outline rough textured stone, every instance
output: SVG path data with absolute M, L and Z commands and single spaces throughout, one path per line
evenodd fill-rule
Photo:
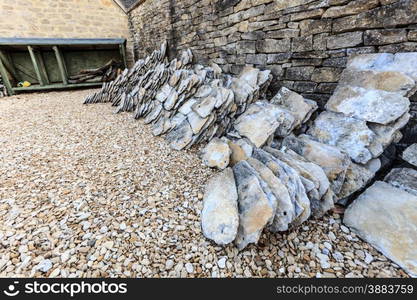
M 417 171 L 413 169 L 409 168 L 394 168 L 385 176 L 384 181 L 390 184 L 407 192 L 417 196 Z
M 290 51 L 291 47 L 291 43 L 290 39 L 283 39 L 279 40 L 275 39 L 264 39 L 266 40 L 261 40 L 256 42 L 256 49 L 258 52 L 269 53 L 286 52 Z
M 339 84 L 360 87 L 367 89 L 372 89 L 381 90 L 389 92 L 393 92 L 397 93 L 401 95 L 405 95 L 412 89 L 416 86 L 415 81 L 410 77 L 404 74 L 399 72 L 389 71 L 382 71 L 382 72 L 371 70 L 358 70 L 349 68 L 344 70 L 342 74 L 340 79 Z
M 339 80 L 342 69 L 340 68 L 323 67 L 321 68 L 316 68 L 311 77 L 311 80 L 315 82 L 336 82 Z
M 368 242 L 401 267 L 412 276 L 417 276 L 417 249 L 415 246 L 417 242 L 417 196 L 413 195 L 384 182 L 377 181 L 355 200 L 348 208 L 345 212 L 344 219 L 344 223 L 363 239 Z
M 230 157 L 231 153 L 227 140 L 217 138 L 213 138 L 205 147 L 202 152 L 202 161 L 206 166 L 221 169 L 225 169 L 229 164 Z
M 294 209 L 294 213 L 296 217 L 290 226 L 295 226 L 301 224 L 308 219 L 311 213 L 310 204 L 306 191 L 299 175 L 296 170 L 291 167 L 278 159 L 271 154 L 267 152 L 260 149 L 256 148 L 253 153 L 253 157 L 257 159 L 267 166 L 273 172 L 275 176 L 279 178 L 286 187 L 289 193 L 291 201 L 293 204 Z
M 281 125 L 285 127 L 287 132 L 293 128 L 294 118 L 291 113 L 277 105 L 265 102 L 260 102 L 260 101 L 250 105 L 246 112 L 239 117 L 235 122 L 234 127 L 240 135 L 249 139 L 255 146 L 259 147 L 263 146 L 268 139 L 276 130 Z
M 314 67 L 292 67 L 287 69 L 285 74 L 285 78 L 289 80 L 310 80 L 311 77 L 314 71 Z
M 344 33 L 332 36 L 327 37 L 327 48 L 330 49 L 339 49 L 343 48 L 352 47 L 359 45 L 364 41 L 362 39 L 363 33 L 359 31 L 355 32 L 352 32 Z
M 364 164 L 368 162 L 373 156 L 368 148 L 375 137 L 375 134 L 367 127 L 366 122 L 331 112 L 323 112 L 315 119 L 313 126 L 309 129 L 307 133 L 320 142 L 335 146 L 348 153 L 353 161 Z
M 342 186 L 341 190 L 337 195 L 340 200 L 347 197 L 358 191 L 366 186 L 374 176 L 376 172 L 373 172 L 367 168 L 359 164 L 351 163 L 348 168 L 345 175 L 345 180 Z
M 338 19 L 333 22 L 333 31 L 338 32 L 348 31 L 365 28 L 382 28 L 391 26 L 412 24 L 417 22 L 417 3 L 413 0 L 401 0 L 390 5 L 380 7 L 351 16 Z
M 238 248 L 241 249 L 245 248 L 248 244 L 257 242 L 263 229 L 268 223 L 272 221 L 274 214 L 273 207 L 263 190 L 260 182 L 256 174 L 246 161 L 241 161 L 233 167 L 237 187 L 238 195 L 239 221 L 238 231 L 235 242 Z
M 296 37 L 292 39 L 292 43 L 291 50 L 293 52 L 298 52 L 309 51 L 313 50 L 313 37 L 311 36 L 305 36 L 303 37 Z
M 323 20 L 305 20 L 301 21 L 299 26 L 301 30 L 301 36 L 318 34 L 320 33 L 331 32 L 331 21 L 326 19 L 321 19 Z
M 364 36 L 364 45 L 382 45 L 395 43 L 406 42 L 407 40 L 407 31 L 403 29 L 384 29 L 382 30 L 369 30 L 365 31 Z
M 261 178 L 269 187 L 276 198 L 277 203 L 274 218 L 272 224 L 270 224 L 269 229 L 274 232 L 284 231 L 288 230 L 291 223 L 295 218 L 295 214 L 293 205 L 290 198 L 288 191 L 284 184 L 275 176 L 271 170 L 257 159 L 249 158 L 247 161 L 258 173 Z
M 413 144 L 403 151 L 402 158 L 409 163 L 417 167 L 417 143 L 416 143 L 414 144 Z
M 292 136 L 286 137 L 283 141 L 282 146 L 291 149 L 309 161 L 310 161 L 321 167 L 330 181 L 332 189 L 335 193 L 339 193 L 344 180 L 347 169 L 351 162 L 349 156 L 345 153 L 341 152 L 339 148 L 315 141 L 310 137 L 306 135 L 301 135 L 297 137 Z
M 206 187 L 206 190 L 203 201 L 203 208 L 201 216 L 202 228 L 204 236 L 212 240 L 220 245 L 225 245 L 233 242 L 237 234 L 239 221 L 238 210 L 238 196 L 233 172 L 231 168 L 227 168 L 210 179 Z
M 250 142 L 245 139 L 239 139 L 235 141 L 228 140 L 228 144 L 231 151 L 230 159 L 230 163 L 232 166 L 242 160 L 245 160 L 252 156 L 253 148 L 253 147 Z
M 369 10 L 377 6 L 378 6 L 379 2 L 378 0 L 356 0 L 354 1 L 349 1 L 346 5 L 340 6 L 331 7 L 326 10 L 322 17 L 323 18 L 337 18 L 345 16 L 358 14 L 358 13 Z
M 294 92 L 284 87 L 279 90 L 279 92 L 269 101 L 273 104 L 277 104 L 287 109 L 292 113 L 295 118 L 295 126 L 298 126 L 307 121 L 315 110 L 318 108 L 317 104 L 313 101 L 304 99 L 301 95 Z
M 396 120 L 401 116 L 408 111 L 410 103 L 408 99 L 396 93 L 388 92 L 380 90 L 370 90 L 358 87 L 353 87 L 345 86 L 336 89 L 336 91 L 326 104 L 326 109 L 336 112 L 342 113 L 347 116 L 358 118 L 358 119 L 385 125 Z

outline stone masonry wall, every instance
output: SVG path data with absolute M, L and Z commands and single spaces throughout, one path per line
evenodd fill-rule
M 37 37 L 60 38 L 124 38 L 128 39 L 128 60 L 132 61 L 133 45 L 130 39 L 127 14 L 112 0 L 0 0 L 0 37 Z
M 271 69 L 274 75 L 273 92 L 281 86 L 285 86 L 323 104 L 332 93 L 349 56 L 356 53 L 391 52 L 417 51 L 417 0 L 411 0 L 284 0 L 146 0 L 130 13 L 130 27 L 135 40 L 136 55 L 141 57 L 153 50 L 165 39 L 169 40 L 170 56 L 175 55 L 181 49 L 189 47 L 193 50 L 197 62 L 203 63 L 214 62 L 220 65 L 224 71 L 237 74 L 247 63 L 265 69 Z

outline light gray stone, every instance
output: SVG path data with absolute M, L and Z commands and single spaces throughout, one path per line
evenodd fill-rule
M 301 135 L 297 137 L 289 136 L 283 140 L 282 146 L 292 150 L 309 161 L 321 167 L 330 181 L 332 192 L 339 193 L 345 178 L 346 171 L 351 162 L 349 156 L 336 147 L 315 141 L 310 137 L 306 135 Z
M 245 248 L 249 243 L 257 243 L 264 227 L 270 222 L 274 215 L 273 207 L 271 205 L 259 182 L 258 178 L 246 161 L 241 161 L 233 167 L 237 187 L 238 195 L 239 219 L 239 227 L 235 242 L 238 248 L 241 249 Z
M 313 101 L 306 101 L 301 95 L 286 88 L 282 87 L 279 91 L 270 101 L 273 105 L 274 104 L 280 105 L 289 110 L 295 117 L 296 123 L 295 121 L 295 126 L 298 126 L 308 120 L 313 112 L 318 109 L 317 103 Z
M 290 226 L 295 226 L 301 224 L 308 219 L 311 214 L 310 202 L 307 195 L 302 181 L 299 175 L 296 170 L 295 170 L 287 164 L 281 161 L 275 157 L 271 154 L 259 148 L 255 148 L 253 154 L 253 158 L 257 159 L 267 166 L 273 172 L 275 176 L 279 178 L 286 187 L 289 193 L 291 200 L 293 204 L 296 218 Z
M 257 147 L 263 146 L 271 135 L 273 135 L 278 127 L 281 126 L 283 131 L 289 131 L 292 129 L 293 119 L 292 115 L 286 110 L 277 105 L 266 102 L 259 101 L 250 105 L 246 112 L 240 116 L 235 122 L 234 127 L 239 134 L 247 138 Z
M 225 245 L 231 243 L 235 239 L 237 232 L 239 223 L 238 208 L 238 196 L 233 172 L 231 168 L 227 168 L 210 179 L 207 185 L 203 201 L 203 208 L 201 216 L 202 228 L 204 236 L 212 240 L 219 245 Z
M 170 147 L 175 150 L 179 150 L 183 149 L 192 141 L 193 133 L 192 129 L 188 121 L 185 119 L 168 134 L 167 134 L 166 138 L 169 143 L 170 143 Z
M 248 158 L 247 162 L 256 170 L 261 178 L 269 187 L 276 198 L 277 203 L 274 218 L 272 223 L 268 228 L 273 232 L 285 231 L 289 229 L 289 226 L 295 218 L 295 214 L 293 205 L 290 198 L 288 191 L 284 184 L 276 177 L 270 169 L 257 159 Z
M 349 155 L 353 161 L 364 164 L 374 157 L 372 155 L 368 148 L 374 140 L 375 134 L 367 127 L 366 122 L 339 114 L 327 111 L 320 114 L 316 119 L 310 128 L 307 133 L 320 142 L 335 146 L 349 154 Z
M 402 158 L 409 163 L 417 167 L 417 143 L 416 143 L 414 144 L 413 144 L 403 151 Z
M 396 120 L 409 110 L 410 103 L 408 99 L 396 93 L 379 90 L 371 90 L 358 87 L 343 86 L 338 88 L 326 104 L 325 108 L 334 112 L 344 113 L 344 115 L 366 121 L 385 125 Z
M 417 277 L 417 196 L 413 195 L 384 182 L 377 181 L 356 199 L 348 208 L 345 212 L 344 218 L 344 222 L 353 231 L 397 264 L 413 277 Z
M 213 138 L 205 147 L 202 152 L 202 160 L 205 165 L 209 167 L 221 169 L 225 169 L 229 165 L 231 150 L 226 139 Z
M 363 166 L 352 162 L 349 166 L 346 172 L 345 179 L 340 192 L 337 195 L 339 199 L 343 199 L 349 196 L 358 191 L 366 186 L 375 175 L 375 173 Z
M 417 171 L 413 169 L 409 168 L 394 168 L 388 173 L 384 179 L 385 182 L 389 183 L 394 186 L 417 196 Z

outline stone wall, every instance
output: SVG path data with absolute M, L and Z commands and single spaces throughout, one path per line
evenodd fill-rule
M 0 0 L 0 37 L 37 37 L 60 38 L 126 38 L 130 40 L 127 17 L 126 13 L 112 0 Z M 132 52 L 133 44 L 128 40 L 128 60 L 132 60 Z
M 281 86 L 285 86 L 323 104 L 333 91 L 349 56 L 356 53 L 391 52 L 417 51 L 417 0 L 294 0 L 290 1 L 284 0 L 147 0 L 130 12 L 130 27 L 134 38 L 137 56 L 141 57 L 157 47 L 166 38 L 169 42 L 171 58 L 181 49 L 189 47 L 193 50 L 197 62 L 206 63 L 211 61 L 220 65 L 224 71 L 236 74 L 247 64 L 272 70 L 274 77 L 272 88 L 273 93 Z

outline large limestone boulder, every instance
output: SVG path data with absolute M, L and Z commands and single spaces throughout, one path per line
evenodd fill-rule
M 300 178 L 308 197 L 310 204 L 310 208 L 313 216 L 321 216 L 331 208 L 333 207 L 333 199 L 327 197 L 323 197 L 326 193 L 330 184 L 323 170 L 318 166 L 310 162 L 308 162 L 291 150 L 281 151 L 269 147 L 265 147 L 264 150 L 271 154 L 277 159 L 295 170 Z M 329 203 L 328 200 L 332 200 Z
M 309 119 L 311 115 L 318 107 L 317 103 L 311 100 L 305 99 L 301 95 L 286 88 L 282 87 L 274 97 L 269 101 L 273 104 L 277 104 L 282 106 L 287 109 L 293 114 L 295 118 L 295 122 L 294 126 L 298 126 L 305 122 Z
M 286 110 L 277 105 L 272 104 L 264 101 L 259 101 L 250 105 L 246 111 L 235 121 L 234 127 L 240 135 L 247 138 L 257 147 L 263 146 L 266 142 L 274 133 L 278 127 L 291 129 L 294 122 L 294 117 Z
M 417 143 L 416 143 L 414 144 L 413 144 L 403 151 L 402 158 L 409 163 L 417 167 Z
M 229 147 L 227 139 L 213 138 L 206 146 L 202 151 L 202 160 L 205 165 L 212 168 L 225 169 L 229 165 L 231 150 Z
M 301 224 L 309 218 L 311 214 L 310 200 L 309 199 L 301 177 L 297 172 L 297 171 L 284 162 L 281 161 L 271 154 L 261 149 L 256 148 L 253 153 L 253 157 L 265 164 L 286 187 L 290 196 L 291 202 L 293 203 L 295 218 L 291 225 L 294 226 Z
M 261 178 L 268 186 L 272 192 L 275 196 L 277 201 L 274 218 L 272 224 L 270 224 L 269 229 L 273 232 L 285 231 L 288 230 L 291 223 L 295 218 L 294 212 L 294 208 L 292 203 L 287 189 L 283 183 L 276 177 L 270 169 L 258 160 L 253 158 L 248 158 L 247 162 L 255 169 Z
M 369 147 L 375 138 L 375 133 L 368 128 L 366 122 L 358 119 L 349 117 L 333 112 L 325 111 L 318 116 L 314 122 L 314 123 L 306 133 L 310 135 L 316 140 L 323 143 L 334 146 L 349 154 L 352 160 L 358 163 L 365 164 L 374 157 L 373 156 L 369 149 Z
M 352 162 L 349 166 L 346 172 L 344 182 L 340 191 L 337 195 L 339 199 L 343 199 L 349 196 L 358 191 L 366 186 L 375 175 L 375 173 L 364 166 Z
M 388 92 L 381 90 L 372 90 L 359 87 L 343 86 L 338 88 L 328 101 L 325 107 L 328 110 L 335 112 L 342 113 L 347 116 L 356 118 L 361 120 L 385 125 L 396 120 L 408 111 L 410 103 L 408 99 L 395 92 Z
M 228 144 L 231 151 L 230 162 L 232 166 L 242 160 L 245 160 L 252 156 L 253 148 L 254 148 L 252 144 L 250 142 L 243 138 L 243 139 L 232 140 L 228 140 Z
M 356 56 L 347 63 L 347 68 L 353 68 L 359 70 L 372 70 L 382 72 L 389 71 L 396 72 L 400 72 L 410 77 L 417 82 L 417 53 L 413 52 L 411 53 L 398 53 L 394 54 L 388 53 L 361 54 Z
M 291 135 L 283 140 L 282 146 L 292 150 L 309 161 L 321 167 L 325 173 L 330 182 L 331 189 L 336 193 L 339 193 L 345 178 L 346 171 L 351 162 L 349 156 L 336 147 L 315 141 L 310 137 L 306 135 L 301 135 L 297 137 Z
M 363 239 L 369 243 L 401 267 L 413 277 L 417 277 L 417 196 L 413 195 L 384 182 L 377 181 L 356 199 L 348 208 L 345 212 L 344 219 L 344 223 Z
M 203 201 L 203 208 L 201 216 L 202 228 L 204 236 L 212 240 L 219 245 L 225 245 L 231 243 L 235 238 L 237 233 L 239 221 L 238 210 L 238 196 L 233 172 L 231 168 L 228 168 L 212 177 L 207 185 Z
M 394 186 L 417 196 L 417 171 L 413 169 L 409 168 L 394 168 L 388 173 L 384 179 L 384 181 Z
M 390 71 L 361 70 L 353 69 L 349 69 L 344 70 L 339 81 L 339 85 L 345 85 L 363 88 L 373 90 L 381 90 L 389 92 L 393 92 L 397 93 L 402 96 L 407 95 L 409 91 L 413 89 L 416 84 L 414 80 L 410 77 L 400 72 Z
M 274 208 L 264 191 L 257 174 L 246 161 L 241 161 L 233 167 L 233 169 L 235 176 L 238 194 L 239 220 L 239 226 L 237 236 L 235 242 L 238 248 L 241 249 L 245 248 L 249 243 L 257 243 L 264 227 L 273 220 L 274 214 Z
M 192 129 L 188 121 L 184 119 L 177 127 L 166 136 L 167 141 L 170 143 L 171 148 L 175 150 L 179 150 L 184 149 L 187 145 L 191 143 L 192 139 L 193 133 Z
M 410 118 L 410 113 L 406 113 L 395 121 L 385 125 L 374 123 L 368 123 L 368 128 L 372 130 L 375 134 L 375 138 L 371 144 L 369 148 L 372 153 L 374 157 L 380 156 L 385 148 L 389 146 L 393 142 L 398 139 L 399 141 L 398 136 L 401 136 L 400 129 L 402 129 L 408 122 Z

